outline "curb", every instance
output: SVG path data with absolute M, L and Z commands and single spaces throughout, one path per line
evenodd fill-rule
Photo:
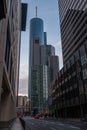
M 25 119 L 24 121 L 22 117 L 19 117 L 19 119 L 22 125 L 24 130 L 26 130 L 26 126 Z
M 21 117 L 18 119 L 20 120 L 24 130 L 30 130 L 32 129 L 28 126 L 27 125 L 25 120 Z

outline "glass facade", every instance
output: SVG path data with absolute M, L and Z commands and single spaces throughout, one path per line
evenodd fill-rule
M 49 56 L 54 55 L 55 55 L 55 48 L 53 46 L 49 45 L 42 45 L 41 48 L 41 64 L 44 65 L 48 65 L 48 60 Z
M 31 107 L 38 107 L 40 111 L 45 105 L 45 103 L 48 97 L 48 81 L 47 76 L 48 78 L 47 72 L 47 68 L 48 70 L 47 66 L 44 66 L 41 65 L 37 66 L 33 66 L 31 69 Z
M 32 44 L 33 37 L 34 38 L 39 38 L 40 42 L 40 45 L 43 45 L 44 43 L 44 37 L 43 24 L 43 20 L 39 18 L 33 18 L 32 20 L 31 18 L 30 25 L 30 43 Z
M 32 58 L 33 54 L 33 44 L 45 45 L 44 44 L 44 37 L 43 24 L 43 20 L 39 18 L 32 18 L 30 21 L 30 46 L 29 51 L 30 49 L 29 63 L 30 68 L 32 65 L 33 60 L 32 62 L 33 58 L 33 56 Z
M 39 76 L 40 78 L 39 73 L 40 69 L 39 71 L 40 66 L 39 68 L 40 64 L 40 46 L 43 45 L 44 45 L 44 37 L 43 24 L 43 20 L 39 18 L 32 18 L 30 21 L 30 49 L 29 47 L 30 52 L 28 53 L 30 53 L 29 58 L 29 86 L 28 88 L 29 96 L 31 100 L 31 106 L 39 105 L 38 102 L 36 105 L 36 101 L 34 103 L 34 96 L 33 98 L 32 95 L 33 94 L 32 91 L 35 92 L 34 90 L 35 90 L 34 86 L 33 79 L 34 69 L 36 69 L 35 75 L 34 76 L 38 77 L 34 80 L 34 81 L 36 85 L 38 85 L 36 84 L 40 85 L 40 83 L 36 83 L 38 81 L 36 81 L 38 78 Z M 40 97 L 35 98 L 35 100 L 37 100 L 40 101 L 38 100 L 39 98 Z M 36 86 L 37 89 L 37 87 L 39 88 L 40 86 Z M 38 76 L 37 74 L 38 72 Z

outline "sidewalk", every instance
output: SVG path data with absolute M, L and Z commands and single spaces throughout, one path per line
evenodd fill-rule
M 79 119 L 69 118 L 49 118 L 46 120 L 51 120 L 60 121 L 64 121 L 77 122 L 83 122 L 87 124 L 87 121 Z
M 24 130 L 20 121 L 18 117 L 14 122 L 11 128 L 11 130 Z

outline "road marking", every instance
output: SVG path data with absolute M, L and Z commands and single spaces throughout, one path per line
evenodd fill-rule
M 57 130 L 55 128 L 51 127 L 49 127 L 53 130 Z
M 70 125 L 71 128 L 76 129 L 81 129 L 79 127 L 71 126 Z

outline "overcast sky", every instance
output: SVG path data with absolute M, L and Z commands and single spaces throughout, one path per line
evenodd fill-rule
M 27 3 L 28 3 L 28 7 L 27 20 L 26 31 L 24 32 L 22 32 L 21 37 L 21 50 L 20 65 L 20 69 L 19 86 L 19 94 L 22 94 L 27 95 L 28 91 L 28 70 L 29 48 L 29 30 L 30 26 L 29 28 L 30 20 L 31 18 L 35 17 L 35 8 L 37 5 L 38 9 L 38 17 L 42 19 L 43 19 L 44 23 L 44 31 L 47 32 L 47 43 L 53 45 L 55 47 L 56 55 L 60 56 L 59 57 L 59 65 L 61 69 L 62 67 L 62 58 L 61 45 L 60 30 L 59 21 L 59 17 L 58 4 L 57 0 L 22 0 L 22 2 Z

